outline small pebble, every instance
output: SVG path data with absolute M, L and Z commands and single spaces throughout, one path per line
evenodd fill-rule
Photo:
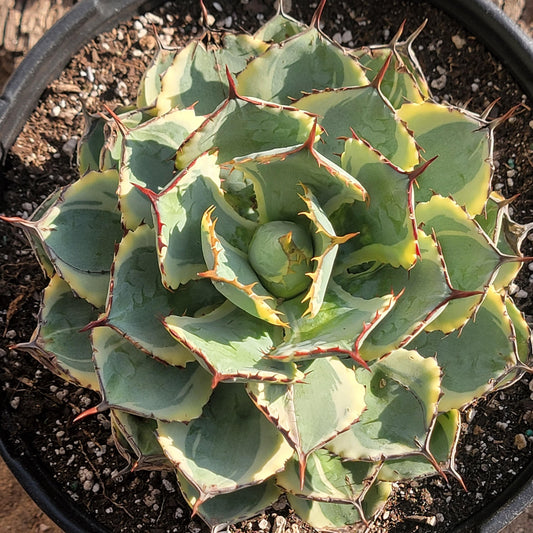
M 525 437 L 522 433 L 520 433 L 515 435 L 514 442 L 515 447 L 519 450 L 522 450 L 527 447 L 527 441 Z
M 447 78 L 445 74 L 442 74 L 439 78 L 433 79 L 431 82 L 431 87 L 438 90 L 442 90 L 446 86 Z
M 268 520 L 264 519 L 262 519 L 258 524 L 259 529 L 263 530 L 267 530 L 269 528 L 269 524 Z
M 342 42 L 344 43 L 348 43 L 353 40 L 352 32 L 349 30 L 347 30 L 343 33 L 342 38 Z
M 467 41 L 463 38 L 458 35 L 453 35 L 451 38 L 452 41 L 457 49 L 461 49 L 466 45 Z
M 19 407 L 20 403 L 20 397 L 16 396 L 10 401 L 10 405 L 13 409 L 17 409 Z

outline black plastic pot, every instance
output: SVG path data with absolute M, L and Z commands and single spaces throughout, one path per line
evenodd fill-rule
M 0 162 L 5 157 L 45 89 L 60 73 L 72 56 L 90 39 L 128 19 L 138 12 L 163 3 L 163 0 L 80 0 L 32 49 L 8 82 L 0 99 Z M 427 0 L 451 16 L 486 45 L 510 72 L 528 97 L 533 100 L 533 41 L 525 36 L 518 27 L 488 0 Z M 78 507 L 52 479 L 28 444 L 21 442 L 16 447 L 0 435 L 0 454 L 23 487 L 44 512 L 68 533 L 107 533 L 105 529 Z M 496 533 L 512 521 L 528 506 L 533 503 L 533 459 L 526 469 L 492 502 L 454 530 L 464 532 Z

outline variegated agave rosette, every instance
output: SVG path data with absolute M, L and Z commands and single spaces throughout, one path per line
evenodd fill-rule
M 24 229 L 50 281 L 44 295 L 39 324 L 30 342 L 19 345 L 65 379 L 101 392 L 103 403 L 91 411 L 110 409 L 115 443 L 134 468 L 174 468 L 185 499 L 211 528 L 254 516 L 285 494 L 297 515 L 319 530 L 337 530 L 372 517 L 384 506 L 394 481 L 435 474 L 459 476 L 453 463 L 463 408 L 488 392 L 507 385 L 529 369 L 530 329 L 507 292 L 524 259 L 519 247 L 529 228 L 510 220 L 507 200 L 491 190 L 493 130 L 498 123 L 451 106 L 434 103 L 410 45 L 415 36 L 401 42 L 400 33 L 387 45 L 346 50 L 318 29 L 323 0 L 308 27 L 281 10 L 253 35 L 207 30 L 180 50 L 160 49 L 141 82 L 137 105 L 108 112 L 112 118 L 92 117 L 79 147 L 80 180 L 54 193 L 28 220 L 7 218 Z

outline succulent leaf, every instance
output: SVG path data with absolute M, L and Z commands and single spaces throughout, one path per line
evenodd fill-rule
M 96 319 L 98 314 L 94 308 L 84 300 L 75 297 L 69 285 L 55 274 L 43 294 L 43 301 L 40 312 L 40 321 L 29 342 L 16 344 L 16 348 L 28 352 L 53 372 L 74 383 L 95 390 L 99 390 L 92 359 L 92 349 L 88 333 L 81 330 L 90 322 Z
M 407 270 L 413 266 L 419 253 L 417 239 L 417 226 L 414 213 L 413 189 L 413 179 L 409 173 L 403 171 L 384 160 L 381 155 L 361 140 L 350 139 L 346 142 L 340 165 L 358 179 L 367 192 L 368 197 L 366 209 L 360 209 L 350 215 L 349 221 L 360 233 L 358 239 L 353 241 L 357 247 L 348 260 L 352 265 L 373 261 L 390 264 L 394 267 L 401 266 Z
M 288 500 L 295 512 L 305 520 L 311 526 L 319 531 L 336 531 L 347 532 L 352 530 L 355 523 L 363 521 L 376 515 L 384 506 L 391 492 L 391 484 L 384 482 L 375 482 L 368 491 L 359 509 L 355 506 L 351 504 L 344 504 L 324 502 L 301 498 L 288 494 Z M 362 508 L 364 515 L 360 513 Z
M 237 86 L 239 94 L 255 97 L 276 103 L 287 105 L 301 97 L 302 93 L 331 88 L 367 85 L 368 81 L 361 66 L 335 43 L 331 41 L 315 28 L 311 28 L 284 41 L 282 45 L 273 43 L 266 52 L 252 60 L 248 66 L 237 78 Z
M 118 407 L 132 414 L 168 421 L 182 421 L 187 422 L 201 415 L 203 407 L 211 397 L 211 375 L 196 363 L 190 363 L 184 368 L 162 365 L 151 357 L 137 348 L 110 327 L 102 326 L 92 329 L 92 340 L 94 348 L 95 367 L 103 393 L 104 403 L 112 407 Z
M 177 476 L 182 491 L 189 504 L 210 528 L 214 528 L 224 525 L 229 525 L 243 520 L 249 517 L 257 515 L 273 504 L 282 493 L 271 478 L 263 483 L 240 489 L 213 497 L 205 501 L 199 500 L 199 491 L 182 475 L 178 471 Z
M 441 387 L 440 369 L 435 359 L 424 358 L 415 351 L 401 349 L 393 352 L 383 359 L 372 363 L 369 372 L 364 369 L 356 369 L 356 380 L 366 387 L 365 402 L 367 407 L 357 422 L 326 445 L 327 449 L 344 459 L 355 460 L 376 461 L 421 451 L 429 437 L 429 431 L 436 413 Z
M 353 274 L 345 272 L 334 278 L 344 289 L 355 297 L 369 300 L 392 292 L 397 296 L 395 304 L 389 312 L 361 339 L 359 350 L 364 360 L 372 360 L 403 346 L 414 336 L 439 316 L 445 308 L 452 293 L 438 247 L 432 238 L 419 231 L 420 259 L 411 270 L 376 264 Z
M 429 88 L 412 48 L 412 43 L 423 27 L 425 23 L 418 29 L 405 41 L 399 41 L 403 29 L 403 25 L 388 45 L 373 45 L 354 50 L 352 53 L 366 70 L 366 76 L 372 81 L 378 77 L 384 65 L 390 57 L 390 64 L 379 84 L 380 90 L 397 110 L 405 103 L 421 103 L 430 97 Z
M 145 108 L 154 106 L 161 91 L 161 78 L 172 63 L 176 55 L 176 51 L 163 48 L 161 45 L 154 56 L 150 65 L 145 71 L 140 82 L 137 95 L 136 108 Z
M 455 409 L 438 415 L 432 431 L 429 446 L 430 453 L 439 464 L 442 471 L 449 470 L 455 472 L 455 450 L 459 436 L 461 424 L 460 412 Z M 398 459 L 392 459 L 385 461 L 379 471 L 378 478 L 384 481 L 396 482 L 436 474 L 435 465 L 425 457 L 423 453 L 411 455 Z
M 280 306 L 289 322 L 289 326 L 286 330 L 284 340 L 269 352 L 269 357 L 285 361 L 296 360 L 304 360 L 334 354 L 340 357 L 351 357 L 360 363 L 357 347 L 373 328 L 367 328 L 368 324 L 379 323 L 379 319 L 387 314 L 395 303 L 392 295 L 367 299 L 355 297 L 334 282 L 330 282 L 319 314 L 314 319 L 305 315 L 306 305 L 295 298 L 286 302 Z
M 365 408 L 364 395 L 364 388 L 357 380 L 354 370 L 346 366 L 334 356 L 312 360 L 301 365 L 300 369 L 305 373 L 305 382 L 287 385 L 260 383 L 249 383 L 247 387 L 248 392 L 256 405 L 276 426 L 295 450 L 300 467 L 300 484 L 304 483 L 304 474 L 309 454 L 322 447 L 339 433 L 345 430 L 356 422 Z
M 295 19 L 283 11 L 282 5 L 283 3 L 281 0 L 278 4 L 278 12 L 262 26 L 254 35 L 254 37 L 268 43 L 269 42 L 280 43 L 293 36 L 303 32 L 308 29 L 308 26 Z
M 379 470 L 378 463 L 359 461 L 342 461 L 337 457 L 329 453 L 324 449 L 320 449 L 310 454 L 307 461 L 303 488 L 300 481 L 300 467 L 297 458 L 291 459 L 283 472 L 279 473 L 276 477 L 277 482 L 283 489 L 296 496 L 318 501 L 340 503 L 347 503 L 358 504 Z
M 426 357 L 436 357 L 439 365 L 443 370 L 442 390 L 443 396 L 439 403 L 439 409 L 443 411 L 460 408 L 492 389 L 492 382 L 516 361 L 515 347 L 512 341 L 512 330 L 502 297 L 493 289 L 488 289 L 482 304 L 477 311 L 475 318 L 468 321 L 462 329 L 443 336 L 442 332 L 422 333 L 407 346 L 416 350 Z
M 503 256 L 470 215 L 450 198 L 444 198 L 435 194 L 428 202 L 418 204 L 415 211 L 417 220 L 426 233 L 434 232 L 442 253 L 452 285 L 455 289 L 462 291 L 478 291 L 479 293 L 450 302 L 445 310 L 428 327 L 428 331 L 439 330 L 447 333 L 461 327 L 474 312 L 481 300 L 482 294 L 493 280 L 503 260 Z
M 201 317 L 168 316 L 163 322 L 173 336 L 191 350 L 199 360 L 213 375 L 213 386 L 222 381 L 261 381 L 287 383 L 302 379 L 303 375 L 294 364 L 274 361 L 263 356 L 269 352 L 281 335 L 281 328 L 267 323 L 241 310 L 228 302 Z
M 217 228 L 232 245 L 243 251 L 248 250 L 248 245 L 257 226 L 252 222 L 238 215 L 226 201 L 221 187 L 219 167 L 215 164 L 215 157 L 205 154 L 194 161 L 184 170 L 177 175 L 164 190 L 157 195 L 146 189 L 141 189 L 152 201 L 154 225 L 157 229 L 157 246 L 163 285 L 173 291 L 182 284 L 198 277 L 198 273 L 205 270 L 205 263 L 199 227 L 205 212 L 212 207 L 216 206 Z
M 122 455 L 123 455 L 131 466 L 131 470 L 149 470 L 168 469 L 170 464 L 156 438 L 155 433 L 157 425 L 156 421 L 151 418 L 140 417 L 119 409 L 111 409 L 111 421 L 113 434 L 117 442 L 117 447 Z
M 313 147 L 315 136 L 313 129 L 308 139 L 304 144 L 286 149 L 273 150 L 235 159 L 233 163 L 233 168 L 240 171 L 253 182 L 257 201 L 257 209 L 261 223 L 277 220 L 285 220 L 297 222 L 299 213 L 307 207 L 301 196 L 302 184 L 308 187 L 316 197 L 319 204 L 326 207 L 328 201 L 333 199 L 337 202 L 342 194 L 342 202 L 351 202 L 365 199 L 366 192 L 360 183 L 350 174 L 318 153 Z
M 178 148 L 192 130 L 200 126 L 201 120 L 192 110 L 184 110 L 173 110 L 161 117 L 157 117 L 127 132 L 124 136 L 122 151 L 120 182 L 118 193 L 121 205 L 123 223 L 127 229 L 134 229 L 143 222 L 151 225 L 152 219 L 149 199 L 133 186 L 140 186 L 156 193 L 160 192 L 174 176 L 174 164 L 172 160 Z
M 458 109 L 430 102 L 417 104 L 404 104 L 398 111 L 399 117 L 406 122 L 408 129 L 413 132 L 417 143 L 422 149 L 426 160 L 438 156 L 433 163 L 424 173 L 419 182 L 419 187 L 415 191 L 416 202 L 427 202 L 435 193 L 445 197 L 451 196 L 460 205 L 465 207 L 472 216 L 481 213 L 489 195 L 491 172 L 492 135 L 491 131 L 482 120 Z M 443 138 L 449 139 L 446 143 L 442 143 Z
M 161 281 L 155 246 L 155 234 L 149 226 L 142 226 L 133 232 L 129 232 L 123 239 L 115 258 L 111 286 L 105 313 L 98 321 L 102 324 L 109 325 L 145 352 L 171 365 L 182 366 L 195 359 L 193 354 L 169 335 L 161 321 L 161 317 L 172 312 L 193 314 L 205 308 L 220 304 L 222 300 L 210 284 L 199 280 L 193 281 L 174 292 L 167 291 Z M 142 272 L 143 286 L 134 282 Z
M 321 144 L 316 148 L 319 152 L 330 159 L 335 160 L 334 156 L 342 153 L 344 149 L 344 138 L 350 137 L 354 133 L 369 143 L 377 150 L 396 165 L 406 170 L 412 169 L 419 161 L 418 153 L 414 137 L 410 133 L 391 108 L 389 103 L 384 100 L 378 89 L 371 85 L 359 87 L 345 87 L 333 90 L 317 92 L 304 96 L 294 103 L 295 107 L 310 112 L 319 116 L 318 122 L 324 129 L 326 133 Z
M 39 239 L 38 247 L 49 257 L 47 263 L 53 265 L 55 270 L 70 286 L 75 293 L 96 307 L 102 307 L 105 302 L 109 280 L 109 273 L 115 245 L 121 239 L 120 217 L 115 196 L 118 180 L 117 172 L 112 170 L 104 172 L 91 172 L 75 183 L 63 189 L 61 193 L 38 220 L 25 221 L 21 219 L 15 222 L 33 234 L 33 239 Z
M 222 163 L 241 156 L 274 149 L 288 147 L 305 142 L 313 129 L 316 118 L 309 114 L 290 107 L 276 105 L 257 99 L 241 97 L 237 94 L 231 96 L 214 112 L 206 118 L 204 123 L 192 134 L 180 148 L 176 157 L 176 166 L 181 169 L 203 152 L 217 150 L 217 162 Z
M 168 423 L 158 421 L 158 440 L 169 458 L 199 493 L 198 500 L 195 505 L 216 496 L 247 487 L 260 484 L 284 468 L 285 463 L 292 455 L 293 451 L 282 436 L 255 407 L 247 395 L 243 384 L 220 384 L 213 392 L 211 399 L 204 409 L 201 417 L 186 424 L 178 422 Z

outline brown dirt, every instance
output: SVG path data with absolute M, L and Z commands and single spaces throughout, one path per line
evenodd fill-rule
M 99 40 L 97 45 L 91 50 L 87 48 L 72 64 L 69 78 L 64 76 L 60 81 L 52 85 L 28 129 L 19 141 L 19 146 L 15 150 L 16 156 L 9 164 L 13 172 L 25 166 L 25 172 L 33 174 L 35 190 L 30 195 L 25 182 L 18 183 L 12 172 L 11 177 L 13 181 L 11 193 L 5 199 L 7 203 L 21 194 L 34 202 L 39 199 L 39 193 L 47 189 L 50 178 L 55 175 L 58 182 L 74 178 L 75 171 L 63 149 L 64 143 L 82 127 L 78 104 L 79 93 L 86 90 L 88 86 L 86 77 L 79 74 L 89 64 L 94 66 L 98 82 L 105 88 L 95 89 L 95 95 L 90 94 L 86 102 L 89 107 L 97 106 L 99 102 L 131 98 L 135 85 L 131 80 L 137 79 L 144 66 L 144 60 L 133 54 L 121 57 L 124 53 L 116 32 Z M 16 481 L 11 476 L 0 460 L 0 530 L 14 533 L 37 532 L 60 532 L 59 528 L 51 523 L 25 495 Z M 64 401 L 57 401 L 57 396 L 50 391 L 50 383 L 43 378 L 43 383 L 21 381 L 10 390 L 13 398 L 19 391 L 22 398 L 34 396 L 36 391 L 42 396 L 44 405 L 34 415 L 46 417 L 48 407 L 56 405 L 63 411 L 64 418 L 58 430 L 73 431 L 64 444 L 67 449 L 82 432 L 92 437 L 99 429 L 100 421 L 95 421 L 81 429 L 74 431 L 70 428 L 71 404 Z M 17 276 L 23 289 L 11 301 L 17 302 L 8 313 L 8 318 L 12 317 L 13 321 L 22 319 L 31 322 L 31 316 L 38 308 L 34 292 L 40 289 L 43 281 L 32 275 L 25 279 L 31 269 L 20 271 L 21 264 L 19 256 L 19 263 L 10 267 L 19 270 Z M 465 82 L 454 75 L 455 66 L 448 58 L 445 46 L 454 46 L 445 42 L 434 54 L 433 59 L 437 58 L 449 71 L 449 87 L 444 91 L 463 99 L 463 94 L 456 91 Z M 511 15 L 520 16 L 523 27 L 531 29 L 531 2 L 495 0 Z M 32 130 L 41 120 L 51 121 L 55 106 L 59 106 L 60 112 L 66 120 L 61 127 L 54 125 L 54 131 L 46 131 L 39 140 Z M 531 509 L 506 529 L 506 533 L 524 533 L 533 529 L 533 512 Z M 263 8 L 262 3 L 256 0 L 250 0 L 244 13 L 243 25 L 248 28 L 258 23 L 255 17 Z M 116 67 L 112 75 L 101 68 L 101 61 L 105 54 L 104 42 L 108 45 L 115 56 L 112 64 Z M 479 92 L 469 95 L 467 90 L 465 100 L 472 96 L 474 106 L 482 107 L 488 97 Z M 427 42 L 438 43 L 439 28 L 434 24 Z M 65 472 L 66 477 L 61 481 L 68 486 L 76 481 L 76 473 Z M 125 39 L 135 41 L 137 34 L 133 30 L 124 28 Z M 422 531 L 415 523 L 407 521 L 407 531 Z M 473 49 L 471 56 L 476 57 L 475 39 L 465 35 Z M 74 388 L 68 388 L 69 397 L 83 395 Z M 128 477 L 129 488 L 135 493 L 134 477 Z M 89 460 L 87 464 L 96 459 L 87 448 L 84 452 Z M 146 476 L 139 484 L 150 485 L 152 477 Z M 527 427 L 518 415 L 515 427 Z M 528 396 L 523 391 L 516 401 L 523 401 Z M 502 107 L 516 103 L 511 96 Z M 54 449 L 49 449 L 49 461 L 53 463 Z M 107 508 L 117 505 L 105 494 L 108 501 Z M 28 364 L 26 356 L 18 356 L 19 361 Z M 19 240 L 20 253 L 24 252 L 25 244 Z M 119 467 L 124 465 L 114 455 L 113 459 Z M 412 499 L 417 500 L 417 494 L 426 494 L 421 490 L 414 493 Z M 150 46 L 149 34 L 144 41 L 144 46 Z M 497 68 L 494 62 L 487 67 L 494 69 L 496 77 Z M 508 157 L 502 158 L 502 169 L 508 162 Z M 111 481 L 106 479 L 105 487 L 110 490 Z M 481 414 L 491 411 L 490 407 L 481 409 Z M 477 71 L 467 83 L 474 83 Z M 212 10 L 218 19 L 224 16 Z M 174 504 L 173 509 L 179 509 L 179 502 Z M 49 445 L 37 437 L 44 447 Z M 301 12 L 297 11 L 293 14 L 298 18 Z M 504 442 L 506 435 L 498 435 Z M 17 329 L 16 334 L 22 336 L 22 332 Z M 516 134 L 520 135 L 522 130 L 518 128 Z M 476 489 L 476 477 L 472 488 Z M 505 93 L 505 84 L 500 90 Z M 522 164 L 527 165 L 527 161 L 523 159 Z M 4 270 L 11 265 L 3 265 Z M 112 455 L 110 450 L 105 456 Z M 6 323 L 6 332 L 10 329 Z M 53 154 L 60 154 L 56 159 Z M 524 206 L 525 211 L 531 206 Z M 395 19 L 391 15 L 390 22 Z M 179 34 L 175 36 L 179 42 Z M 432 512 L 429 505 L 427 511 Z

